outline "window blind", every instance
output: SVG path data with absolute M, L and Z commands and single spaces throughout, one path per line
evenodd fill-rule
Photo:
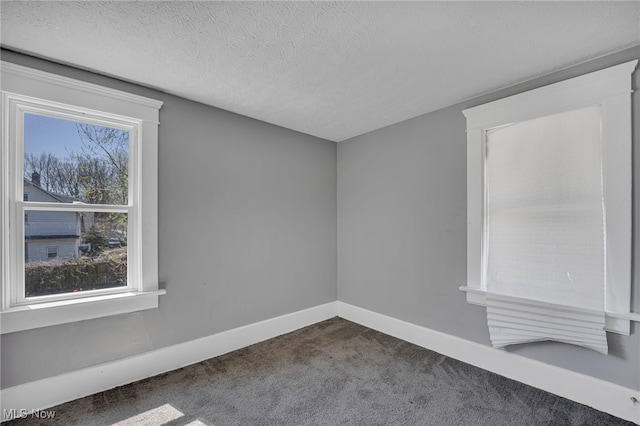
M 542 340 L 554 340 L 588 347 L 607 353 L 606 335 L 604 331 L 605 246 L 602 168 L 601 113 L 599 105 L 595 105 L 517 123 L 486 131 L 486 242 L 485 275 L 488 323 L 493 346 L 500 347 L 511 344 Z

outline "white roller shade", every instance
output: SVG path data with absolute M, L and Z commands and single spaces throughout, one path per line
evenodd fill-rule
M 600 106 L 592 106 L 508 125 L 488 131 L 486 139 L 486 202 L 487 216 L 486 231 L 487 253 L 485 271 L 489 328 L 494 346 L 548 339 L 586 346 L 606 353 L 606 336 L 604 332 L 605 254 L 602 170 L 601 115 Z M 557 313 L 563 309 L 570 314 L 569 322 L 560 320 Z M 533 310 L 528 301 L 538 302 Z M 589 320 L 584 319 L 585 308 L 589 313 Z M 549 310 L 541 309 L 547 303 Z

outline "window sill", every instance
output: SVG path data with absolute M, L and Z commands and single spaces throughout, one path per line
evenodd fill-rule
M 631 312 L 624 313 L 614 312 L 605 312 L 605 331 L 611 332 L 624 335 L 630 335 L 630 321 L 640 322 L 640 314 Z M 486 307 L 486 291 L 466 286 L 460 286 L 458 289 L 467 293 L 467 303 Z
M 158 307 L 158 296 L 166 294 L 166 290 L 158 290 L 139 293 L 131 292 L 69 300 L 18 306 L 5 311 L 0 314 L 0 328 L 1 334 L 9 333 L 73 322 L 150 309 Z

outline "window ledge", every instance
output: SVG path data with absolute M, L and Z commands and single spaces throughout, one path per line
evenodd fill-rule
M 17 306 L 4 311 L 0 314 L 1 334 L 9 333 L 66 323 L 150 309 L 158 307 L 158 296 L 166 294 L 166 290 L 161 290 L 142 292 L 130 292 L 83 298 Z
M 626 335 L 630 335 L 629 321 L 640 322 L 640 314 L 632 312 L 623 313 L 617 312 L 605 312 L 605 330 L 614 333 Z M 460 286 L 458 289 L 467 293 L 467 301 L 468 303 L 480 306 L 486 306 L 486 299 L 487 291 L 467 286 Z

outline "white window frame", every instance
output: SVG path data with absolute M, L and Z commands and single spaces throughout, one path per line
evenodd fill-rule
M 166 292 L 158 287 L 157 256 L 157 161 L 158 115 L 163 102 L 5 62 L 0 62 L 2 98 L 2 142 L 0 161 L 0 237 L 0 278 L 3 286 L 0 295 L 0 327 L 2 334 L 59 324 L 154 308 L 158 307 L 158 296 Z M 130 133 L 129 203 L 122 206 L 103 205 L 99 207 L 74 203 L 40 203 L 23 201 L 23 121 L 25 112 L 33 113 L 125 129 Z M 31 210 L 127 212 L 128 218 L 128 282 L 126 287 L 24 299 L 24 213 Z
M 605 330 L 625 335 L 630 335 L 630 320 L 639 321 L 640 315 L 631 312 L 631 221 L 632 179 L 631 148 L 632 142 L 631 75 L 639 61 L 635 60 L 478 106 L 463 111 L 467 121 L 467 285 L 459 288 L 467 293 L 467 303 L 486 306 L 485 268 L 487 257 L 485 177 L 486 132 L 492 128 L 594 105 L 600 105 L 602 114 L 603 166 L 603 187 L 605 206 L 606 271 L 605 286 Z
M 8 103 L 10 121 L 8 147 L 9 158 L 14 158 L 13 164 L 14 170 L 7 170 L 11 175 L 10 188 L 16 187 L 16 194 L 23 191 L 23 160 L 24 156 L 23 141 L 24 115 L 28 113 L 124 130 L 129 133 L 129 171 L 128 200 L 127 205 L 119 205 L 21 201 L 16 198 L 15 202 L 11 201 L 11 189 L 9 193 L 9 218 L 15 217 L 16 229 L 22 229 L 24 225 L 18 220 L 23 211 L 71 212 L 75 213 L 94 212 L 123 213 L 127 215 L 128 235 L 136 236 L 135 230 L 139 227 L 138 203 L 134 200 L 138 199 L 139 175 L 139 158 L 140 131 L 139 120 L 126 118 L 109 116 L 105 113 L 100 114 L 74 106 L 66 106 L 43 99 L 35 101 L 31 98 L 14 94 L 9 96 Z M 63 293 L 32 298 L 25 298 L 25 288 L 24 265 L 17 261 L 11 263 L 15 270 L 8 269 L 11 275 L 7 307 L 14 307 L 70 299 L 74 299 L 138 290 L 136 275 L 139 268 L 139 259 L 130 255 L 137 247 L 135 242 L 128 251 L 127 285 L 122 287 L 93 290 L 71 293 Z M 20 250 L 24 250 L 24 246 L 19 244 L 24 238 L 18 234 L 12 245 L 12 251 L 17 252 L 16 259 L 23 259 L 24 255 L 20 256 Z M 10 233 L 9 239 L 15 235 Z

